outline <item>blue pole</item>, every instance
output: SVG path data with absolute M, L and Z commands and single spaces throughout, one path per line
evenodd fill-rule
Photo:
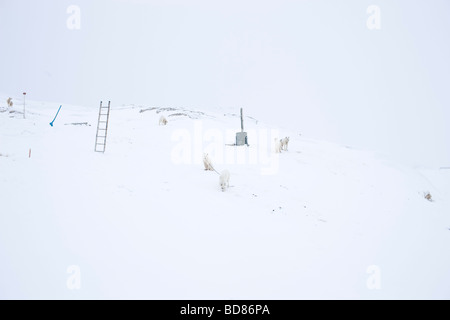
M 50 126 L 54 127 L 53 126 L 53 124 L 57 117 L 62 106 L 63 105 L 61 105 L 58 110 L 57 114 L 56 114 L 54 119 L 53 120 L 50 124 Z

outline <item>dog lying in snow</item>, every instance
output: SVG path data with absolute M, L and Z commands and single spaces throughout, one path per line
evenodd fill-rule
M 226 191 L 226 190 L 229 186 L 230 172 L 228 170 L 224 170 L 221 174 L 219 180 L 220 180 L 220 184 L 222 191 L 222 192 Z
M 281 146 L 282 150 L 288 151 L 288 146 L 290 138 L 289 137 L 285 137 L 285 138 L 281 140 Z
M 12 98 L 8 98 L 7 101 L 7 105 L 10 107 L 14 106 L 13 105 Z
M 203 163 L 206 171 L 214 171 L 214 169 L 212 165 L 211 159 L 210 159 L 208 154 L 206 153 L 205 152 L 203 159 Z
M 282 149 L 282 140 L 280 140 L 277 138 L 274 139 L 275 143 L 275 153 L 281 153 Z
M 163 126 L 167 125 L 168 121 L 167 120 L 164 116 L 161 116 L 159 121 L 159 125 L 163 125 Z

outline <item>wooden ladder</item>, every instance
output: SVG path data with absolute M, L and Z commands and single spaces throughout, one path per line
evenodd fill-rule
M 103 102 L 101 100 L 100 105 L 98 121 L 96 137 L 95 146 L 95 152 L 100 152 L 104 153 L 106 148 L 106 142 L 108 127 L 109 118 L 110 110 L 110 101 L 109 101 L 107 106 L 103 106 Z

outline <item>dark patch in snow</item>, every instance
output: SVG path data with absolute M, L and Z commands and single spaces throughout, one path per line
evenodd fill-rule
M 430 202 L 434 202 L 434 199 L 433 201 L 432 196 L 430 192 L 424 192 L 423 194 L 424 198 Z
M 156 113 L 158 114 L 162 112 L 166 112 L 177 111 L 177 109 L 168 107 L 169 108 L 157 108 L 157 109 Z
M 204 113 L 198 112 L 197 114 L 193 113 L 192 114 L 179 112 L 177 113 L 171 114 L 167 117 L 184 117 L 182 116 L 187 117 L 191 119 L 199 119 L 200 117 L 200 115 L 204 115 Z
M 64 125 L 68 126 L 66 125 L 81 126 L 91 126 L 90 124 L 86 122 L 81 122 L 83 123 L 67 123 Z
M 201 119 L 199 118 L 204 117 L 215 118 L 213 117 L 208 115 L 203 112 L 190 110 L 188 109 L 183 108 L 161 107 L 162 108 L 156 107 L 151 107 L 149 108 L 141 109 L 140 112 L 141 113 L 148 111 L 152 111 L 156 110 L 156 114 L 159 114 L 163 112 L 169 113 L 170 112 L 176 112 L 169 115 L 167 116 L 170 117 L 177 117 L 181 116 L 183 117 L 187 117 L 191 119 Z
M 150 108 L 142 109 L 138 112 L 142 113 L 147 111 L 151 111 L 156 109 L 158 108 L 152 107 Z

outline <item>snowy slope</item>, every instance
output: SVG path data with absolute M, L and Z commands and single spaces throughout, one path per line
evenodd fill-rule
M 308 298 L 369 299 L 450 298 L 450 205 L 450 170 L 414 169 L 398 164 L 367 150 L 359 150 L 315 140 L 301 135 L 301 131 L 281 129 L 264 124 L 271 120 L 245 118 L 250 141 L 250 148 L 228 146 L 240 124 L 237 116 L 228 112 L 210 112 L 193 108 L 151 108 L 147 106 L 112 106 L 106 154 L 93 153 L 98 111 L 97 106 L 84 107 L 64 105 L 53 127 L 48 126 L 60 105 L 54 103 L 28 102 L 26 120 L 22 117 L 20 102 L 15 100 L 14 112 L 0 104 L 0 298 L 53 298 L 74 299 L 89 298 L 200 299 L 299 299 Z M 218 174 L 202 170 L 202 152 L 209 152 L 217 171 L 228 169 L 231 173 L 231 187 L 225 192 L 220 191 Z M 67 286 L 67 267 L 77 265 L 81 272 L 81 289 L 72 291 Z M 367 285 L 369 266 L 378 266 L 381 287 L 371 291 Z M 277 155 L 272 150 L 273 139 L 291 136 L 289 151 Z M 161 113 L 169 119 L 168 126 L 157 126 Z M 424 191 L 432 193 L 433 203 L 424 199 Z M 0 101 L 5 101 L 8 96 L 0 94 Z

